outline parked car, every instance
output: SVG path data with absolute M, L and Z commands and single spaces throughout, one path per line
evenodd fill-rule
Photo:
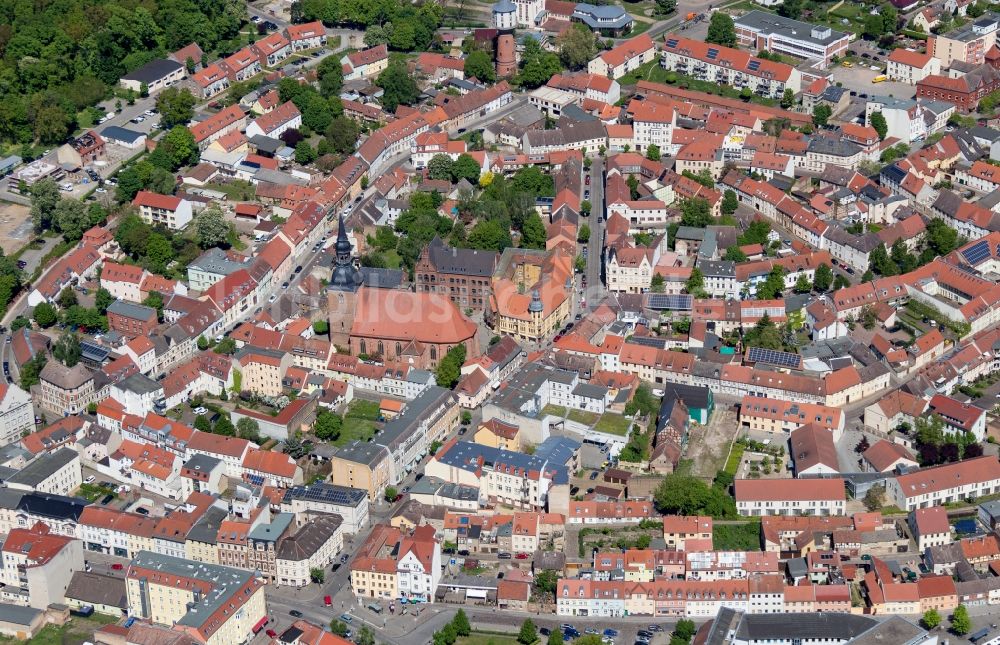
M 326 595 L 325 597 L 324 595 L 324 606 L 328 607 L 332 606 L 332 599 L 330 595 Z
M 508 552 L 501 552 L 497 554 L 498 559 L 512 559 L 512 555 Z
M 95 482 L 97 477 L 93 475 L 89 475 L 84 481 L 85 484 L 91 484 Z
M 124 568 L 122 564 L 120 563 L 114 563 L 111 565 L 111 569 L 116 571 L 120 571 Z
M 354 619 L 353 618 L 350 614 L 344 613 L 339 616 L 339 620 L 345 623 L 350 623 Z
M 303 613 L 298 610 L 293 609 L 289 611 L 289 615 L 294 616 L 292 617 L 298 618 L 302 617 Z
M 265 631 L 265 633 L 268 637 L 273 639 L 277 638 L 277 634 L 275 630 L 270 628 Z

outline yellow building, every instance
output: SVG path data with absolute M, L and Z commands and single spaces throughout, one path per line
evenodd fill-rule
M 242 372 L 242 379 L 241 386 L 243 390 L 255 393 L 264 396 L 278 396 L 282 394 L 283 388 L 282 380 L 293 361 L 291 354 L 280 351 L 249 346 L 245 346 L 235 356 Z
M 337 485 L 366 490 L 370 500 L 378 499 L 390 482 L 390 465 L 391 457 L 388 450 L 383 446 L 373 443 L 355 441 L 351 444 L 343 447 L 331 459 L 331 471 L 330 482 Z
M 249 640 L 262 624 L 267 615 L 263 581 L 252 572 L 204 563 L 193 563 L 189 560 L 142 551 L 129 565 L 126 578 L 126 588 L 130 615 L 185 632 L 196 641 L 212 645 L 238 645 Z
M 494 448 L 518 452 L 522 451 L 521 433 L 518 426 L 504 422 L 497 418 L 481 423 L 474 437 L 474 442 L 483 445 Z
M 539 341 L 557 330 L 570 315 L 574 286 L 572 257 L 560 249 L 546 251 L 526 249 L 506 248 L 503 253 L 492 278 L 492 291 L 486 320 L 497 334 L 508 334 L 522 340 Z
M 359 549 L 351 566 L 350 578 L 353 592 L 356 596 L 368 598 L 399 598 L 398 584 L 397 563 L 391 554 L 392 549 L 398 544 L 403 535 L 400 529 L 382 524 L 375 526 L 369 537 Z

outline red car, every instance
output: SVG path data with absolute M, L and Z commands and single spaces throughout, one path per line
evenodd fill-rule
M 272 629 L 267 629 L 265 632 L 268 637 L 272 638 L 272 639 L 277 637 L 277 633 Z
M 119 563 L 115 563 L 111 565 L 111 569 L 117 571 L 123 570 L 123 565 Z
M 331 596 L 327 595 L 325 596 L 324 597 L 324 604 L 327 608 L 328 607 L 332 606 L 332 600 Z
M 515 557 L 519 560 L 523 560 L 528 559 L 529 555 L 526 553 L 520 552 L 522 553 L 517 553 Z

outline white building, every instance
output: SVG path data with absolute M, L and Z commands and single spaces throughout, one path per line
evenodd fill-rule
M 995 456 L 984 456 L 959 462 L 921 469 L 898 477 L 888 482 L 887 492 L 899 508 L 908 511 L 989 495 L 1000 492 L 1000 463 Z
M 805 515 L 828 516 L 845 514 L 846 496 L 844 479 L 743 479 L 735 481 L 735 497 L 738 514 L 746 516 L 783 515 Z
M 0 388 L 0 446 L 18 442 L 24 432 L 31 431 L 34 427 L 34 413 L 30 395 L 13 383 L 1 383 Z
M 133 200 L 132 205 L 138 207 L 141 218 L 148 224 L 161 224 L 172 230 L 182 230 L 189 224 L 193 217 L 192 204 L 185 199 L 167 195 L 162 195 L 147 191 L 140 191 Z

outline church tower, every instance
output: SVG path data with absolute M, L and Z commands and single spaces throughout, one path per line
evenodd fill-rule
M 346 225 L 342 214 L 339 219 L 339 228 L 337 241 L 334 247 L 335 253 L 335 262 L 328 288 L 328 308 L 330 337 L 333 344 L 342 347 L 349 346 L 350 334 L 355 315 L 357 294 L 362 284 L 362 274 L 354 264 L 352 254 L 352 247 L 347 235 Z

